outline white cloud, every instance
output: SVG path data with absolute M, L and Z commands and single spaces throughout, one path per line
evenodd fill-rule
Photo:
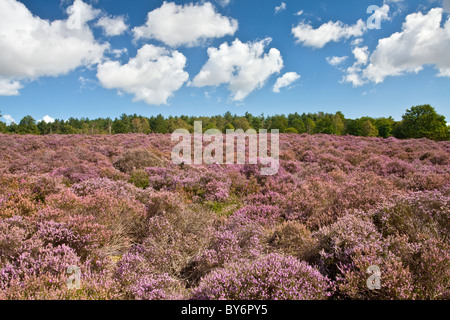
M 217 0 L 222 7 L 223 7 L 227 6 L 230 2 L 230 0 Z
M 11 115 L 3 115 L 3 119 L 4 118 L 7 125 L 10 125 L 12 123 L 16 123 L 16 122 L 12 117 Z
M 98 86 L 98 82 L 95 80 L 94 80 L 80 76 L 78 79 L 78 80 L 80 83 L 80 89 L 91 89 L 91 90 L 97 87 Z
M 328 42 L 336 42 L 353 37 L 361 37 L 367 29 L 365 22 L 361 19 L 354 25 L 346 25 L 340 21 L 334 22 L 330 21 L 322 25 L 315 30 L 311 25 L 301 21 L 297 26 L 292 28 L 292 32 L 295 38 L 297 43 L 302 43 L 303 45 L 318 48 L 323 48 Z
M 191 85 L 198 87 L 209 86 L 217 86 L 228 83 L 228 87 L 232 94 L 233 101 L 241 101 L 247 97 L 252 91 L 263 86 L 268 78 L 273 74 L 279 72 L 283 67 L 283 60 L 279 51 L 275 48 L 271 48 L 268 53 L 264 53 L 264 49 L 271 41 L 270 37 L 261 41 L 244 43 L 237 39 L 230 45 L 224 43 L 218 48 L 208 48 L 208 53 L 209 59 L 202 68 L 200 72 L 194 79 Z
M 43 121 L 46 123 L 52 123 L 56 120 L 48 115 L 47 115 L 43 117 L 43 119 L 38 121 L 38 122 Z
M 369 64 L 363 72 L 363 77 L 376 83 L 383 82 L 386 77 L 402 75 L 409 72 L 419 72 L 425 65 L 434 65 L 439 72 L 439 76 L 450 76 L 450 17 L 441 28 L 443 8 L 435 8 L 430 10 L 427 14 L 418 13 L 414 13 L 407 16 L 402 28 L 401 32 L 394 33 L 390 37 L 379 40 L 378 44 L 370 58 Z
M 301 16 L 304 12 L 305 11 L 301 10 L 296 13 L 294 14 L 297 16 Z
M 367 64 L 369 58 L 369 54 L 368 47 L 366 46 L 364 47 L 358 47 L 354 48 L 352 52 L 356 60 L 356 64 L 360 65 L 363 64 Z
M 167 100 L 186 82 L 189 76 L 184 70 L 186 63 L 186 57 L 181 53 L 177 51 L 171 51 L 161 47 L 148 44 L 138 50 L 136 57 L 129 60 L 127 64 L 122 65 L 117 61 L 108 61 L 103 63 L 98 66 L 97 76 L 102 86 L 109 89 L 118 89 L 134 95 L 134 101 L 143 101 L 149 104 L 154 105 L 167 104 Z
M 97 21 L 96 26 L 102 27 L 104 31 L 104 33 L 108 36 L 118 36 L 124 33 L 128 28 L 127 24 L 125 22 L 125 18 L 121 16 L 110 18 L 112 17 L 103 16 L 105 17 L 102 17 Z
M 42 76 L 56 76 L 67 73 L 81 66 L 89 66 L 100 62 L 108 45 L 98 43 L 86 23 L 97 16 L 98 11 L 80 0 L 75 0 L 72 6 L 67 9 L 69 16 L 67 20 L 48 21 L 35 16 L 20 2 L 13 0 L 0 0 L 0 95 L 5 95 L 17 94 L 21 87 L 20 80 L 33 80 Z
M 110 51 L 116 58 L 118 58 L 123 55 L 128 53 L 128 52 L 127 48 L 123 48 L 121 49 L 114 49 Z
M 345 56 L 337 57 L 339 56 L 335 56 L 331 57 L 327 57 L 326 60 L 329 64 L 333 66 L 337 66 L 343 63 L 348 57 L 349 56 Z
M 367 46 L 363 47 L 358 47 L 354 48 L 352 52 L 356 61 L 351 67 L 347 68 L 346 73 L 340 83 L 351 83 L 354 87 L 358 87 L 363 85 L 367 82 L 361 77 L 362 67 L 367 64 L 369 60 L 369 55 L 368 47 Z
M 280 5 L 275 7 L 275 13 L 278 13 L 285 10 L 286 8 L 286 3 L 282 2 Z
M 13 81 L 6 79 L 4 79 L 0 78 L 0 96 L 14 96 L 19 95 L 19 91 L 23 86 L 17 81 Z
M 286 73 L 281 77 L 278 78 L 274 86 L 273 87 L 272 91 L 276 93 L 279 93 L 281 88 L 286 87 L 287 87 L 300 78 L 300 74 L 299 76 L 296 72 L 290 72 Z
M 359 68 L 349 67 L 347 70 L 347 74 L 345 75 L 341 81 L 341 83 L 350 83 L 354 86 L 352 87 L 359 87 L 365 84 L 366 82 L 363 80 L 358 72 L 360 72 L 360 70 Z
M 219 38 L 228 35 L 233 35 L 238 28 L 238 24 L 236 20 L 221 15 L 215 11 L 215 9 L 211 3 L 178 5 L 171 3 L 164 2 L 161 7 L 148 13 L 146 24 L 142 26 L 133 28 L 133 31 L 135 39 L 157 39 L 172 47 L 185 46 L 194 46 L 210 38 Z
M 357 38 L 355 39 L 351 42 L 352 47 L 353 46 L 359 46 L 364 41 L 363 38 Z

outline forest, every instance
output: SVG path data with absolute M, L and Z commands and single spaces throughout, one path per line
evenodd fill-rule
M 0 121 L 0 133 L 27 134 L 45 135 L 50 134 L 94 134 L 159 133 L 171 133 L 177 129 L 186 129 L 192 132 L 194 121 L 203 121 L 203 131 L 210 129 L 218 129 L 225 133 L 227 129 L 241 129 L 245 131 L 250 128 L 257 130 L 262 129 L 278 129 L 281 133 L 351 135 L 355 136 L 387 138 L 393 136 L 400 139 L 417 138 L 427 138 L 432 140 L 441 141 L 450 139 L 450 128 L 447 124 L 444 116 L 437 114 L 434 108 L 429 105 L 419 105 L 407 110 L 400 121 L 396 121 L 391 117 L 374 118 L 370 117 L 363 117 L 356 119 L 347 119 L 341 111 L 334 114 L 320 112 L 316 113 L 265 116 L 261 113 L 258 117 L 246 112 L 244 116 L 233 115 L 229 111 L 223 115 L 208 117 L 178 116 L 170 116 L 166 118 L 161 115 L 148 117 L 124 114 L 119 118 L 112 119 L 108 118 L 89 119 L 85 118 L 78 119 L 56 120 L 50 123 L 43 121 L 37 122 L 32 116 L 26 116 L 17 124 L 13 122 L 8 125 Z

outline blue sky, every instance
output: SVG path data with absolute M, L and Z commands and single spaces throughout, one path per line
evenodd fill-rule
M 117 117 L 124 113 L 146 115 L 213 115 L 226 113 L 281 114 L 324 111 L 333 113 L 339 111 L 352 118 L 364 116 L 391 116 L 399 120 L 406 109 L 414 105 L 429 103 L 450 122 L 450 40 L 449 1 L 356 0 L 330 1 L 273 0 L 151 1 L 98 0 L 94 1 L 38 0 L 0 0 L 0 110 L 4 116 L 0 121 L 18 121 L 28 113 L 36 119 L 50 119 Z M 380 27 L 367 25 L 367 21 L 374 13 Z M 378 6 L 377 11 L 366 13 L 370 5 Z

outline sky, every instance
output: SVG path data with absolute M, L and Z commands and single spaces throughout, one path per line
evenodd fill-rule
M 207 1 L 105 0 L 0 0 L 0 99 L 1 121 L 9 123 L 30 114 L 35 120 L 50 122 L 55 119 L 117 117 L 124 113 L 150 116 L 158 114 L 208 116 L 223 114 L 228 111 L 234 114 L 252 113 L 268 115 L 324 111 L 331 113 L 342 111 L 347 118 L 392 116 L 399 121 L 407 108 L 415 105 L 430 104 L 450 122 L 450 0 L 328 0 L 215 0 Z

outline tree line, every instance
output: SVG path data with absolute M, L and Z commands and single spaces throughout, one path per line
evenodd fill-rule
M 153 133 L 171 133 L 177 129 L 186 129 L 193 133 L 195 121 L 203 121 L 203 131 L 210 129 L 218 129 L 225 133 L 227 129 L 241 129 L 245 131 L 252 128 L 256 130 L 263 129 L 271 130 L 278 129 L 281 133 L 351 135 L 358 136 L 387 138 L 393 136 L 400 139 L 417 138 L 426 138 L 437 141 L 450 140 L 450 128 L 447 124 L 444 116 L 437 114 L 434 108 L 429 105 L 419 105 L 407 110 L 400 121 L 396 121 L 391 117 L 382 117 L 378 118 L 366 117 L 355 119 L 347 119 L 340 110 L 334 114 L 320 112 L 316 113 L 263 116 L 264 114 L 255 116 L 247 112 L 243 117 L 227 112 L 223 115 L 207 117 L 183 116 L 170 116 L 166 118 L 161 115 L 148 117 L 122 114 L 118 119 L 104 118 L 90 119 L 86 118 L 62 120 L 55 120 L 50 123 L 39 121 L 28 115 L 22 118 L 18 124 L 0 122 L 0 133 L 45 135 L 50 134 L 115 134 L 138 133 L 146 134 Z

